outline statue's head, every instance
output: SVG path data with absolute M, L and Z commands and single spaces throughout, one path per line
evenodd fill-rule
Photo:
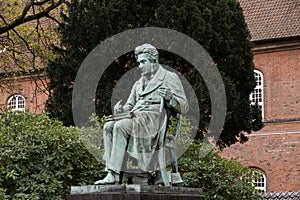
M 154 63 L 158 63 L 158 52 L 156 48 L 150 44 L 143 44 L 143 45 L 136 47 L 134 52 L 135 54 L 136 59 L 140 54 L 145 54 L 148 59 L 152 62 Z

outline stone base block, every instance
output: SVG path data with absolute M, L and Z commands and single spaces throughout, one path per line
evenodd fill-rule
M 204 200 L 204 196 L 202 194 L 202 190 L 198 188 L 173 187 L 155 186 L 132 185 L 92 185 L 88 186 L 75 186 L 71 188 L 71 194 L 67 195 L 67 200 Z

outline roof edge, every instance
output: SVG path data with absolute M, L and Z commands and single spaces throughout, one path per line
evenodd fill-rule
M 300 35 L 296 35 L 296 36 L 283 37 L 277 38 L 270 38 L 259 40 L 251 40 L 251 42 L 255 43 L 253 44 L 258 44 L 272 42 L 284 41 L 291 40 L 300 39 Z
M 295 36 L 297 37 L 289 37 L 285 38 L 275 39 L 262 40 L 258 42 L 253 42 L 254 46 L 252 49 L 253 53 L 256 54 L 267 53 L 280 51 L 295 50 L 300 49 L 300 36 Z

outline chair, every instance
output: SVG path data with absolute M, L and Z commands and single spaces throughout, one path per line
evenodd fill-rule
M 167 135 L 167 129 L 162 138 L 161 144 L 163 144 L 163 148 L 160 148 L 158 158 L 159 165 L 162 178 L 163 182 L 165 186 L 170 186 L 171 179 L 168 175 L 168 173 L 166 167 L 166 157 L 165 155 L 166 151 L 169 151 L 172 170 L 171 172 L 174 173 L 179 173 L 177 159 L 176 160 L 177 155 L 176 150 L 177 152 L 177 143 L 178 137 L 180 133 L 180 128 L 181 122 L 180 124 L 181 115 L 177 113 L 176 115 L 177 121 L 177 123 L 173 135 Z M 168 120 L 167 127 L 169 124 L 169 120 L 171 115 L 167 112 L 169 116 L 168 115 Z

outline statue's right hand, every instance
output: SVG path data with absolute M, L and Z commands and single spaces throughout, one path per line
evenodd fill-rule
M 123 106 L 120 104 L 122 100 L 121 100 L 117 102 L 114 107 L 114 114 L 122 113 L 123 111 Z

